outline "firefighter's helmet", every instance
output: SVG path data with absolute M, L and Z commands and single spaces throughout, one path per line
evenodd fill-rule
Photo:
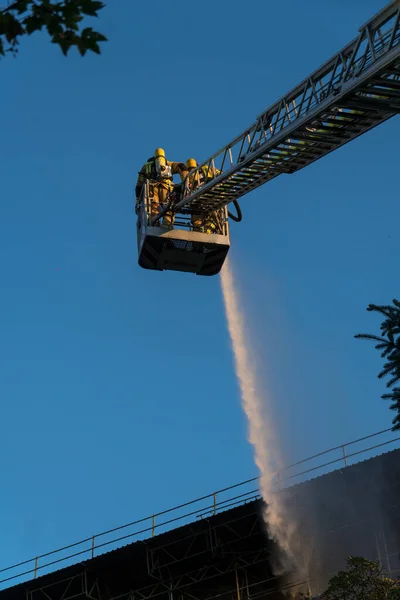
M 154 155 L 155 158 L 161 157 L 165 158 L 165 151 L 161 148 L 156 148 Z
M 197 167 L 197 161 L 193 158 L 189 158 L 186 162 L 186 167 L 189 169 L 193 169 Z

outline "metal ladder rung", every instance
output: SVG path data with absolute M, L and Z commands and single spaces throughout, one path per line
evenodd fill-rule
M 362 122 L 370 118 L 365 111 L 363 114 L 352 113 L 348 112 L 336 112 L 329 116 L 327 120 L 331 120 L 333 122 L 343 123 L 346 124 L 346 122 Z M 348 108 L 343 106 L 342 108 Z
M 217 194 L 222 197 L 228 197 L 231 193 L 232 187 L 234 186 L 230 185 L 227 185 L 225 189 L 221 192 L 220 190 L 214 190 L 214 192 L 208 196 L 203 195 L 205 196 L 202 197 L 212 197 L 216 194 Z
M 310 147 L 305 150 L 306 151 L 300 152 L 295 156 L 294 156 L 290 162 L 291 164 L 293 161 L 300 160 L 308 160 L 309 158 L 313 158 L 320 155 L 322 156 L 324 152 L 317 148 L 314 148 Z
M 336 124 L 335 125 L 337 126 L 328 127 L 324 130 L 330 132 L 335 132 L 335 131 L 339 132 L 352 133 L 361 132 L 363 128 L 360 124 L 352 123 L 350 121 L 346 123 Z
M 262 171 L 263 169 L 263 167 L 257 169 L 252 166 L 248 166 L 250 167 L 244 167 L 240 172 L 241 175 L 244 176 L 254 174 L 256 174 Z
M 383 100 L 386 98 L 392 99 L 390 98 L 400 99 L 400 90 L 393 90 L 386 88 L 385 89 L 379 88 L 381 89 L 373 88 L 362 88 L 361 87 L 360 92 L 367 94 L 375 95 L 380 97 L 375 99 L 379 100 L 379 99 Z M 382 98 L 383 95 L 384 98 Z
M 228 189 L 228 191 L 231 189 L 232 185 L 230 182 L 226 181 L 224 187 L 222 188 L 214 188 L 213 192 L 215 193 L 218 192 L 218 194 L 225 195 L 226 195 Z
M 271 157 L 272 155 L 271 161 L 272 159 L 275 163 L 278 160 L 282 159 L 283 157 L 289 155 L 288 150 L 282 150 L 278 148 L 274 147 L 276 148 L 271 148 L 268 153 Z
M 330 145 L 336 143 L 342 139 L 346 139 L 346 136 L 336 135 L 338 136 L 331 136 L 327 134 L 319 134 L 315 132 L 312 132 L 308 133 L 302 133 L 302 139 L 312 141 L 325 143 Z
M 348 107 L 357 109 L 358 108 L 365 109 L 370 111 L 374 111 L 379 114 L 380 113 L 385 112 L 389 114 L 392 113 L 396 113 L 400 109 L 399 105 L 393 107 L 391 103 L 383 103 L 376 100 L 364 98 L 363 100 L 348 100 Z
M 205 199 L 213 198 L 216 194 L 221 197 L 227 197 L 230 195 L 229 191 L 231 190 L 223 191 L 222 192 L 219 190 L 213 190 L 215 191 L 211 194 L 206 194 L 203 196 L 201 196 Z
M 347 118 L 344 120 L 338 121 L 334 124 L 340 124 L 343 128 L 344 130 L 348 130 L 351 128 L 362 129 L 369 126 L 370 123 L 372 122 L 370 118 L 366 119 L 365 118 L 357 120 L 355 119 L 347 119 Z M 334 121 L 331 122 L 334 123 Z
M 282 147 L 283 144 L 279 144 L 279 145 L 273 148 L 270 152 L 272 151 L 276 153 L 275 154 L 279 155 L 283 155 L 288 153 L 289 149 L 286 144 L 286 147 Z
M 326 132 L 329 133 L 333 133 L 336 137 L 336 133 L 339 133 L 343 131 L 347 131 L 348 129 L 344 123 L 336 122 L 335 124 L 333 121 L 331 126 L 322 124 L 318 125 L 317 129 L 317 133 L 321 133 L 321 130 Z
M 388 76 L 392 75 L 395 77 L 399 77 L 400 75 L 400 63 L 399 63 L 393 68 L 386 68 L 383 73 L 384 75 Z
M 333 144 L 328 142 L 326 139 L 319 139 L 313 138 L 311 139 L 303 137 L 303 133 L 299 132 L 297 133 L 296 134 L 296 138 L 303 142 L 307 143 L 310 145 L 307 147 L 318 147 L 318 149 L 323 150 L 329 150 Z
M 243 183 L 243 182 L 247 182 L 253 178 L 254 178 L 254 176 L 252 177 L 247 177 L 249 178 L 243 177 L 238 177 L 234 179 L 233 178 L 229 180 L 229 181 L 231 185 L 235 185 L 240 187 Z
M 252 178 L 248 177 L 237 177 L 236 179 L 232 180 L 232 182 L 238 184 L 236 185 L 240 185 L 244 182 L 247 182 Z
M 214 192 L 222 195 L 223 196 L 229 195 L 230 191 L 231 190 L 233 185 L 238 185 L 230 181 L 229 182 L 227 181 L 223 190 L 222 189 L 222 194 L 220 190 L 215 189 Z
M 242 179 L 246 179 L 246 180 L 252 177 L 255 177 L 261 174 L 265 171 L 265 168 L 254 171 L 250 171 L 250 170 L 246 173 L 241 173 L 240 178 Z
M 298 157 L 300 158 L 298 159 L 304 159 L 307 161 L 311 159 L 312 160 L 318 157 L 320 157 L 324 155 L 324 152 L 320 150 L 321 151 L 311 152 L 313 151 L 299 153 Z
M 396 89 L 396 90 L 400 90 L 400 81 L 396 80 L 380 79 L 378 80 L 373 80 L 372 83 L 374 85 Z
M 255 164 L 258 166 L 263 167 L 269 166 L 273 161 L 273 159 L 267 154 L 257 160 Z

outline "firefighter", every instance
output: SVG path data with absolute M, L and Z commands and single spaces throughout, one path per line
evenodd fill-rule
M 210 234 L 215 233 L 219 228 L 218 211 L 212 211 L 208 215 L 192 213 L 191 219 L 193 230 Z M 200 169 L 191 175 L 189 174 L 188 184 L 190 189 L 194 191 L 200 186 L 204 185 L 220 174 L 219 170 L 204 164 Z M 186 166 L 189 172 L 198 166 L 197 161 L 193 158 L 189 158 L 186 162 Z
M 141 191 L 147 179 L 150 183 L 150 192 L 153 196 L 151 202 L 151 218 L 152 220 L 167 203 L 170 195 L 174 191 L 173 175 L 179 174 L 182 182 L 188 173 L 184 163 L 168 161 L 166 159 L 164 150 L 158 147 L 153 156 L 149 158 L 140 170 L 135 190 L 136 196 L 136 208 L 140 199 Z M 163 217 L 163 227 L 173 228 L 174 214 L 171 210 L 165 213 Z

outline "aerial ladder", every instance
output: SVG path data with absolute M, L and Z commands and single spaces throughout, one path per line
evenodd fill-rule
M 138 221 L 138 241 L 139 263 L 142 267 L 151 269 L 188 271 L 201 275 L 213 275 L 220 271 L 230 246 L 228 215 L 237 221 L 242 220 L 238 199 L 281 174 L 293 174 L 391 118 L 400 112 L 400 0 L 393 0 L 360 28 L 356 38 L 292 90 L 261 114 L 251 126 L 203 163 L 189 173 L 172 205 L 176 218 L 176 228 L 167 232 L 160 225 L 163 214 L 172 207 L 170 202 L 155 218 L 150 217 L 148 185 L 144 187 Z M 207 214 L 216 210 L 222 224 L 217 233 L 211 235 L 190 230 L 190 214 Z M 194 188 L 189 183 L 204 168 L 220 174 L 209 180 L 205 179 Z M 228 207 L 232 202 L 238 211 L 236 215 L 229 212 Z

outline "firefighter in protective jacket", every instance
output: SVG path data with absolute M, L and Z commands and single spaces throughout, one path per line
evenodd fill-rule
M 188 173 L 188 171 L 184 163 L 168 161 L 166 159 L 164 149 L 157 148 L 153 157 L 150 157 L 140 170 L 135 190 L 136 194 L 136 207 L 140 199 L 140 196 L 143 186 L 148 179 L 150 183 L 150 194 L 152 195 L 151 204 L 151 218 L 153 219 L 167 203 L 170 195 L 174 191 L 173 175 L 179 174 L 182 182 Z M 173 227 L 174 215 L 172 211 L 164 213 L 163 222 L 163 227 Z
M 207 183 L 220 174 L 219 170 L 213 167 L 204 164 L 199 171 L 197 171 L 191 175 L 190 171 L 197 168 L 198 165 L 196 159 L 191 158 L 186 161 L 186 166 L 189 172 L 188 183 L 190 189 L 194 191 L 199 187 Z M 211 211 L 208 215 L 191 213 L 193 214 L 191 219 L 194 232 L 195 231 L 203 231 L 208 234 L 216 233 L 219 227 L 217 211 Z

